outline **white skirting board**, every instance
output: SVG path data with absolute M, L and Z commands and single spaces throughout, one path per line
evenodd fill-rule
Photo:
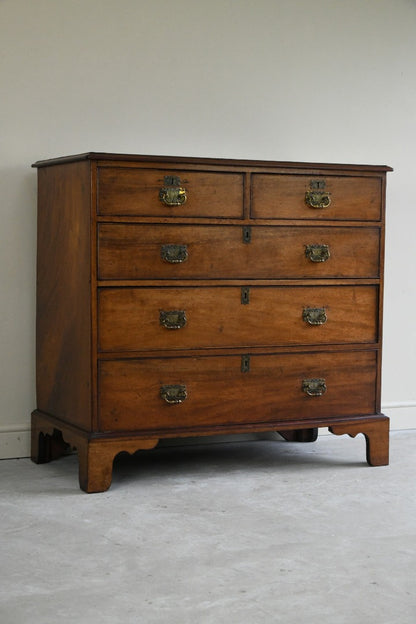
M 30 456 L 30 427 L 26 424 L 22 425 L 4 425 L 0 426 L 0 459 L 25 458 Z M 390 431 L 401 430 L 416 429 L 416 402 L 404 402 L 402 403 L 394 403 L 382 405 L 382 412 L 390 418 Z M 200 443 L 205 440 L 202 438 L 193 438 L 188 440 L 188 443 Z M 318 432 L 322 435 L 330 434 L 326 428 L 323 428 Z M 247 439 L 247 436 L 233 436 L 233 440 L 242 439 Z M 215 436 L 216 441 L 223 440 L 222 436 Z M 185 444 L 187 443 L 186 439 L 182 439 L 180 443 Z
M 29 426 L 27 424 L 23 425 L 6 425 L 0 426 L 0 460 L 3 459 L 22 458 L 30 456 L 30 439 L 31 435 Z

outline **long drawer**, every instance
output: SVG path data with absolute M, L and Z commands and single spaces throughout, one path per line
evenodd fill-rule
M 142 279 L 205 279 L 238 278 L 255 279 L 294 278 L 373 278 L 379 276 L 380 230 L 376 227 L 337 227 L 209 226 L 115 224 L 100 224 L 98 236 L 98 277 L 103 280 Z
M 99 365 L 99 427 L 101 431 L 156 430 L 160 429 L 165 431 L 207 428 L 220 425 L 225 429 L 229 426 L 247 423 L 271 423 L 276 421 L 317 419 L 372 414 L 376 411 L 376 351 L 362 351 L 358 352 L 307 353 L 271 355 L 253 355 L 249 359 L 237 356 L 154 358 L 131 360 L 101 361 Z
M 374 286 L 361 286 L 291 287 L 249 287 L 219 286 L 221 287 L 104 288 L 99 291 L 98 338 L 100 351 L 131 351 L 229 347 L 358 343 L 374 343 L 377 339 L 378 288 Z
M 251 216 L 255 218 L 284 219 L 379 220 L 381 216 L 381 203 L 382 189 L 380 177 L 335 176 L 287 175 L 263 174 L 252 174 L 252 191 Z
M 98 170 L 97 211 L 100 215 L 156 216 L 194 217 L 243 218 L 244 175 L 240 173 L 178 171 L 160 168 L 108 167 L 100 167 Z

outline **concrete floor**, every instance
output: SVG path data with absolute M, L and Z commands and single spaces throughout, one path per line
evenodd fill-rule
M 168 448 L 117 458 L 112 487 L 107 493 L 86 495 L 77 488 L 77 457 L 73 455 L 39 467 L 27 459 L 0 461 L 1 564 L 0 569 L 0 620 L 2 624 L 237 624 L 414 624 L 416 620 L 416 430 L 391 434 L 391 466 L 374 468 L 366 466 L 364 437 L 320 436 L 313 445 L 266 440 Z

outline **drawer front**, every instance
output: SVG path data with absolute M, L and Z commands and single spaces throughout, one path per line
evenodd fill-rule
M 98 173 L 97 211 L 101 215 L 159 216 L 237 218 L 243 218 L 243 199 L 244 179 L 241 173 L 220 173 L 185 171 L 172 171 L 160 169 L 149 169 L 113 167 L 100 167 Z
M 379 220 L 381 216 L 382 183 L 380 177 L 327 176 L 285 175 L 263 174 L 253 174 L 252 179 L 252 193 L 251 216 L 255 218 L 278 219 L 314 219 L 355 220 Z
M 317 419 L 355 415 L 374 414 L 376 405 L 376 353 L 372 351 L 356 352 L 264 355 L 251 356 L 248 369 L 242 365 L 242 358 L 237 356 L 125 360 L 99 362 L 99 425 L 101 431 L 183 430 L 214 427 L 220 425 L 224 427 L 248 423 L 268 423 L 279 421 Z
M 211 226 L 109 224 L 101 224 L 99 228 L 98 277 L 104 280 L 127 279 L 226 279 L 325 278 L 329 277 L 362 278 L 374 278 L 379 276 L 379 248 L 380 232 L 378 227 L 333 227 Z
M 230 347 L 362 343 L 374 343 L 377 339 L 378 288 L 373 286 L 283 287 L 219 287 L 150 288 L 101 289 L 99 295 L 99 348 L 102 352 Z

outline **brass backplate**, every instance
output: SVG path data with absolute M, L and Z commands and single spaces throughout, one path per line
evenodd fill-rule
M 170 404 L 177 404 L 181 403 L 185 401 L 187 397 L 187 391 L 186 386 L 181 384 L 175 385 L 165 385 L 161 386 L 160 391 L 160 395 L 163 400 Z
M 168 329 L 181 329 L 186 325 L 187 321 L 186 314 L 185 310 L 171 310 L 167 311 L 161 310 L 159 313 L 159 318 L 160 324 L 164 327 Z
M 318 263 L 327 261 L 330 257 L 330 252 L 328 244 L 310 244 L 305 246 L 305 255 L 310 261 Z
M 187 194 L 186 189 L 181 186 L 181 182 L 179 177 L 170 175 L 164 177 L 164 182 L 165 186 L 162 187 L 159 192 L 159 198 L 165 205 L 170 206 L 179 206 L 184 204 L 187 200 Z
M 302 389 L 307 395 L 312 397 L 321 396 L 327 391 L 326 380 L 323 378 L 314 378 L 310 379 L 304 379 L 302 382 Z
M 172 264 L 176 264 L 185 262 L 188 258 L 188 252 L 187 245 L 181 244 L 166 244 L 161 246 L 161 258 L 165 261 Z

